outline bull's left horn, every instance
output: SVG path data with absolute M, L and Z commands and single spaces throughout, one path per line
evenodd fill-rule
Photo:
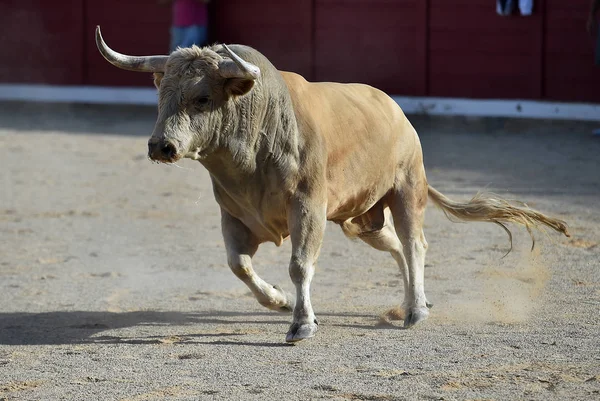
M 100 26 L 97 25 L 95 35 L 96 43 L 99 50 L 105 59 L 115 66 L 122 69 L 139 72 L 164 72 L 168 56 L 135 56 L 125 55 L 117 52 L 108 47 L 104 41 L 101 34 Z
M 260 77 L 260 68 L 257 66 L 244 60 L 232 51 L 226 44 L 222 45 L 228 54 L 232 61 L 225 60 L 219 64 L 219 71 L 222 76 L 226 78 L 242 78 L 255 80 Z

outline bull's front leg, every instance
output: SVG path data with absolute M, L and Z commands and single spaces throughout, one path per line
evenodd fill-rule
M 289 269 L 290 277 L 296 288 L 296 303 L 293 314 L 293 322 L 286 336 L 286 342 L 295 342 L 315 336 L 318 324 L 310 300 L 310 286 L 323 237 L 326 221 L 326 204 L 322 197 L 310 196 L 302 194 L 296 196 L 292 201 L 289 209 L 288 218 L 292 248 L 292 254 Z
M 225 211 L 221 209 L 222 217 L 222 229 L 227 255 L 228 262 L 229 266 L 235 275 L 247 285 L 260 304 L 270 309 L 282 312 L 290 312 L 294 307 L 294 301 L 293 296 L 279 288 L 266 282 L 257 275 L 253 269 L 251 260 L 259 245 L 259 241 L 253 233 L 239 220 L 229 214 Z

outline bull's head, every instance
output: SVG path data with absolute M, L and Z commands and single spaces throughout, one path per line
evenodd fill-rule
M 118 53 L 108 47 L 101 36 L 100 28 L 96 27 L 96 43 L 103 57 L 117 67 L 128 70 L 154 73 L 154 82 L 159 92 L 158 118 L 153 132 L 148 144 L 148 157 L 155 161 L 171 163 L 185 157 L 199 160 L 219 139 L 219 135 L 231 124 L 229 116 L 234 108 L 235 97 L 248 93 L 253 87 L 255 82 L 260 76 L 260 68 L 243 60 L 225 45 L 222 45 L 228 58 L 217 53 L 214 48 L 201 48 L 197 47 L 178 49 L 169 56 L 131 56 Z

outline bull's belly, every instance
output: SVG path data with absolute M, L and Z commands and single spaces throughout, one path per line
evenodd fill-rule
M 329 220 L 336 221 L 344 221 L 364 214 L 389 193 L 394 186 L 401 170 L 403 153 L 398 150 L 397 140 L 391 135 L 383 135 L 378 138 L 366 138 L 363 144 L 346 145 L 352 152 L 345 154 L 339 149 L 330 152 L 327 168 L 327 190 L 328 200 L 327 215 Z
M 261 242 L 272 242 L 279 246 L 289 235 L 289 228 L 287 218 L 287 202 L 288 196 L 282 191 L 263 191 L 249 198 L 241 194 L 247 194 L 251 191 L 242 191 L 238 193 L 232 190 L 226 191 L 217 185 L 214 187 L 215 197 L 222 209 L 242 222 L 256 237 Z M 364 180 L 357 180 L 358 174 L 351 174 L 344 177 L 330 175 L 327 185 L 328 190 L 327 203 L 327 220 L 339 223 L 364 214 L 389 193 L 394 181 L 394 174 L 377 174 L 377 178 L 369 176 L 363 175 Z
M 330 204 L 328 204 L 327 219 L 339 223 L 356 217 L 364 214 L 370 209 L 379 201 L 384 197 L 385 193 L 384 194 L 359 196 L 347 199 L 334 201 Z
M 328 196 L 327 219 L 331 221 L 339 222 L 347 220 L 364 214 L 389 193 L 393 185 L 394 174 L 383 174 L 374 179 L 367 179 L 361 182 L 346 180 L 329 181 L 328 186 Z

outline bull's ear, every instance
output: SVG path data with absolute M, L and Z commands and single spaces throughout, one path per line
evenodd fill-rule
M 161 88 L 160 87 L 161 82 L 164 75 L 164 73 L 153 73 L 154 80 L 154 84 L 157 89 Z
M 225 90 L 227 95 L 240 96 L 249 92 L 253 88 L 255 80 L 259 79 L 261 72 L 259 67 L 244 60 L 232 51 L 227 45 L 223 44 L 223 48 L 229 57 L 219 62 L 219 74 L 226 79 L 225 84 Z
M 249 92 L 253 88 L 254 84 L 254 79 L 234 78 L 228 78 L 225 83 L 225 90 L 228 96 L 239 96 L 244 95 Z

